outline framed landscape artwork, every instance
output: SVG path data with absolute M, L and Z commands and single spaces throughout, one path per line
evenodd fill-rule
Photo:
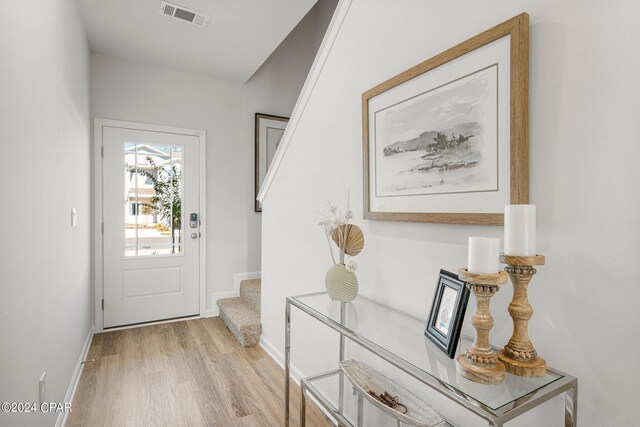
M 465 282 L 461 280 L 453 273 L 441 269 L 439 279 L 431 308 L 425 333 L 426 336 L 451 358 L 454 357 L 457 346 L 470 292 L 466 287 Z
M 521 14 L 446 51 L 363 93 L 364 219 L 484 225 L 502 225 L 504 205 L 528 203 L 528 43 L 529 23 L 528 14 Z
M 261 204 L 257 199 L 259 191 L 268 169 L 273 159 L 281 140 L 288 122 L 289 118 L 259 113 L 255 113 L 255 118 L 255 212 L 261 212 L 262 208 Z

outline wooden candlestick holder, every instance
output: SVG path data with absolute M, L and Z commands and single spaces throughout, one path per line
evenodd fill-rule
M 476 310 L 472 318 L 472 324 L 476 330 L 474 341 L 470 349 L 456 358 L 456 369 L 458 373 L 475 382 L 487 384 L 497 384 L 504 381 L 505 367 L 499 361 L 495 350 L 491 349 L 489 338 L 490 331 L 494 324 L 490 311 L 490 301 L 494 294 L 499 290 L 499 286 L 508 282 L 508 275 L 504 272 L 493 274 L 477 274 L 468 272 L 466 268 L 460 268 L 459 273 L 459 278 L 467 283 L 467 287 L 471 290 L 476 299 Z
M 504 349 L 499 351 L 498 358 L 504 365 L 507 372 L 520 376 L 530 378 L 546 376 L 546 362 L 542 357 L 538 356 L 528 335 L 528 323 L 533 314 L 533 310 L 528 301 L 528 286 L 536 270 L 534 266 L 544 265 L 545 261 L 544 255 L 524 256 L 501 255 L 500 261 L 508 265 L 504 269 L 509 275 L 514 287 L 513 299 L 507 308 L 513 320 L 513 334 Z

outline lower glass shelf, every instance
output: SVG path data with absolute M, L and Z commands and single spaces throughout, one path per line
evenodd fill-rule
M 549 368 L 546 375 L 541 378 L 526 378 L 506 373 L 504 383 L 494 385 L 480 384 L 467 379 L 457 373 L 456 362 L 444 353 L 424 335 L 425 322 L 379 304 L 373 300 L 360 296 L 345 305 L 344 319 L 341 320 L 341 302 L 330 300 L 326 293 L 318 293 L 289 298 L 291 303 L 335 330 L 339 327 L 365 341 L 364 347 L 370 350 L 375 346 L 391 353 L 405 366 L 410 367 L 422 377 L 431 378 L 468 401 L 487 408 L 494 413 L 503 412 L 510 406 L 517 405 L 518 401 L 527 400 L 535 396 L 538 391 L 564 378 L 565 374 Z M 464 353 L 472 344 L 472 337 L 461 337 L 456 354 Z
M 305 396 L 305 392 L 313 396 L 316 400 L 339 424 L 349 427 L 375 426 L 384 427 L 394 427 L 404 425 L 394 418 L 367 402 L 367 400 L 361 397 L 349 380 L 340 369 L 302 379 L 302 386 L 303 400 Z M 437 425 L 437 427 L 454 427 L 446 422 Z

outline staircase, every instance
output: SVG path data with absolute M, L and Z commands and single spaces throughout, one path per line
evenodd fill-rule
M 220 313 L 219 315 L 227 327 L 237 339 L 243 347 L 255 346 L 259 341 L 262 330 L 261 317 L 261 279 L 241 280 L 240 287 L 240 297 L 221 299 L 217 301 Z

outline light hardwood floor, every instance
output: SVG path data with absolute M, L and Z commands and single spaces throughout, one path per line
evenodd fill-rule
M 282 426 L 284 418 L 284 372 L 261 347 L 246 348 L 240 347 L 218 317 L 157 325 L 98 334 L 94 336 L 73 403 L 67 426 L 151 426 L 155 427 L 172 426 Z M 331 426 L 317 407 L 307 404 L 307 426 Z M 299 426 L 299 388 L 292 382 L 292 426 Z

